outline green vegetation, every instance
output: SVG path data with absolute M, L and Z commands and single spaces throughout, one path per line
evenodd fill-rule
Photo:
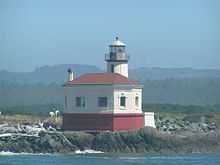
M 165 103 L 176 104 L 191 105 L 189 104 L 198 105 L 203 105 L 210 104 L 212 105 L 220 103 L 220 91 L 219 93 L 220 85 L 220 78 L 216 79 L 181 79 L 177 80 L 173 79 L 157 80 L 147 80 L 140 83 L 144 85 L 143 96 L 143 103 Z M 16 82 L 11 83 L 9 82 L 4 82 L 0 81 L 0 107 L 22 105 L 46 104 L 51 103 L 63 104 L 64 100 L 62 83 L 57 83 L 45 84 L 41 83 L 27 84 L 20 84 Z M 66 79 L 62 79 L 63 81 Z
M 143 111 L 150 112 L 155 112 L 156 116 L 160 116 L 174 118 L 184 118 L 184 116 L 188 120 L 196 121 L 203 117 L 209 122 L 214 122 L 218 124 L 220 124 L 220 105 L 208 105 L 204 106 L 192 105 L 167 104 L 144 104 L 143 109 Z M 32 121 L 35 122 L 49 120 L 49 112 L 52 111 L 59 110 L 62 114 L 63 108 L 63 106 L 59 104 L 46 104 L 42 105 L 37 105 L 17 106 L 2 108 L 0 108 L 1 113 L 2 111 L 1 121 L 18 122 L 28 122 Z M 53 121 L 51 122 L 55 122 L 57 121 Z M 61 123 L 61 121 L 58 122 Z
M 61 127 L 62 123 L 62 116 L 56 117 L 43 116 L 27 115 L 21 114 L 23 115 L 19 114 L 14 114 L 12 115 L 1 115 L 0 118 L 0 124 L 7 123 L 14 124 L 21 123 L 19 124 L 31 123 L 38 124 L 36 123 L 43 122 L 50 123 L 54 125 L 56 125 L 60 127 Z
M 161 112 L 170 113 L 181 113 L 188 114 L 197 113 L 204 112 L 202 113 L 211 112 L 220 112 L 220 104 L 212 105 L 201 106 L 197 105 L 189 105 L 171 104 L 144 104 L 143 109 L 145 111 Z
M 50 111 L 54 111 L 59 110 L 61 113 L 63 110 L 63 106 L 60 104 L 42 104 L 38 105 L 31 105 L 15 106 L 1 108 L 0 106 L 0 110 L 3 114 L 10 115 L 18 114 L 23 115 L 42 116 L 48 116 L 48 114 Z
M 0 115 L 0 124 L 5 123 L 10 123 L 14 124 L 19 123 L 32 123 L 47 122 L 55 124 L 61 126 L 62 122 L 62 114 L 61 114 L 63 109 L 62 105 L 56 104 L 46 104 L 44 105 L 35 105 L 21 106 L 17 106 L 2 108 L 0 108 L 2 115 Z M 58 110 L 61 112 L 59 116 L 60 117 L 50 117 L 49 114 L 50 111 L 55 111 Z
M 187 120 L 194 122 L 198 122 L 200 119 L 204 117 L 207 122 L 214 122 L 220 125 L 220 105 L 208 105 L 204 106 L 192 105 L 187 105 L 169 104 L 145 104 L 143 107 L 143 111 L 150 112 L 155 112 L 156 116 L 170 117 L 179 118 L 187 118 Z

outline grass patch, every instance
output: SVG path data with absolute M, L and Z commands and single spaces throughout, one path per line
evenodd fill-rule
M 16 123 L 24 124 L 29 123 L 36 124 L 42 122 L 46 123 L 45 122 L 53 124 L 61 127 L 62 123 L 62 116 L 56 117 L 42 116 L 30 115 L 18 114 L 15 114 L 11 115 L 1 115 L 0 118 L 0 124 L 8 123 L 11 124 L 18 124 Z
M 24 115 L 41 116 L 48 116 L 48 115 L 50 111 L 54 111 L 59 110 L 61 113 L 63 110 L 63 106 L 59 104 L 45 104 L 41 105 L 26 105 L 20 106 L 4 107 L 0 107 L 0 111 L 4 114 L 9 115 L 19 114 Z
M 214 122 L 220 125 L 220 105 L 208 105 L 204 106 L 194 105 L 187 105 L 169 104 L 144 104 L 143 109 L 144 112 L 155 112 L 156 115 L 159 116 L 174 118 L 177 118 L 190 117 L 192 121 L 199 121 L 197 120 L 205 116 L 205 120 L 208 122 Z

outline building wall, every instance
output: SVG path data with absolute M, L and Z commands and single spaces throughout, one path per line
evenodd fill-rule
M 88 131 L 103 131 L 101 130 L 118 131 L 129 130 L 143 128 L 144 126 L 144 115 L 142 112 L 142 91 L 141 87 L 133 85 L 75 85 L 71 86 L 65 86 L 65 94 L 66 102 L 67 106 L 63 115 L 63 130 L 73 130 L 77 131 L 81 130 Z M 86 107 L 76 107 L 75 102 L 76 97 L 86 97 Z M 98 97 L 108 97 L 108 108 L 103 108 L 98 106 Z M 120 96 L 126 96 L 126 107 L 120 107 Z M 139 98 L 139 103 L 137 107 L 135 104 L 135 98 L 137 95 Z
M 112 114 L 96 113 L 64 113 L 63 116 L 63 129 L 66 130 L 81 131 L 79 130 L 90 131 L 95 131 L 108 130 L 112 131 L 113 129 L 113 118 Z
M 127 63 L 117 62 L 108 62 L 107 65 L 107 72 L 111 72 L 111 66 L 113 63 L 114 67 L 114 73 L 117 73 L 122 75 L 126 77 L 128 77 L 128 64 Z
M 65 105 L 65 112 L 77 112 L 81 113 L 98 112 L 112 112 L 113 110 L 113 87 L 110 85 L 75 85 L 73 86 L 67 86 L 64 91 L 65 93 L 65 98 L 66 100 L 64 104 L 68 104 L 66 105 L 68 106 Z M 85 107 L 76 107 L 75 100 L 76 97 L 85 97 L 86 101 L 86 103 Z M 98 97 L 104 97 L 106 96 L 108 100 L 108 104 L 107 107 L 99 107 L 98 104 Z
M 145 112 L 144 114 L 145 126 L 147 127 L 151 127 L 156 128 L 154 116 L 154 112 Z
M 65 101 L 64 105 L 65 109 L 65 112 L 89 113 L 104 112 L 125 113 L 142 113 L 142 89 L 127 85 L 75 85 L 73 86 L 65 87 Z M 75 98 L 77 97 L 85 97 L 86 103 L 85 107 L 76 107 Z M 98 104 L 98 97 L 107 97 L 108 101 L 108 103 L 107 107 L 99 107 Z M 120 106 L 120 97 L 125 95 L 126 99 L 126 106 L 124 107 Z M 136 106 L 135 101 L 135 97 L 138 96 L 138 106 Z
M 144 115 L 142 114 L 128 114 L 130 113 L 125 114 L 121 114 L 103 113 L 64 113 L 63 116 L 63 129 L 66 130 L 81 131 L 79 130 L 88 131 L 101 131 L 105 130 L 114 131 L 120 131 L 137 129 L 145 127 L 144 126 Z
M 142 113 L 142 89 L 135 88 L 133 89 L 127 89 L 123 87 L 121 89 L 119 88 L 114 89 L 114 113 Z M 124 107 L 120 106 L 120 98 L 121 96 L 125 96 L 126 98 L 126 106 Z M 138 96 L 138 106 L 135 105 L 135 97 Z
M 131 130 L 135 129 L 139 129 L 144 127 L 144 117 L 143 113 L 137 114 L 132 113 L 130 114 L 114 114 L 113 119 L 113 131 Z

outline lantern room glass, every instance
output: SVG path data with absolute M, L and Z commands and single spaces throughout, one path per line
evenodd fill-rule
M 125 52 L 125 46 L 110 46 L 110 53 L 120 53 Z

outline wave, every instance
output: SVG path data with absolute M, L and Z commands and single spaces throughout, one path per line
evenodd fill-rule
M 76 149 L 75 154 L 96 154 L 105 153 L 101 151 L 91 150 L 93 149 L 88 149 L 86 150 L 82 150 L 84 151 L 78 150 L 77 151 Z
M 22 152 L 18 153 L 7 151 L 0 151 L 0 156 L 12 156 L 17 155 L 15 156 L 20 155 L 53 155 L 50 153 L 28 153 Z M 91 150 L 93 149 L 88 149 L 86 150 L 82 150 L 84 151 L 78 150 L 77 150 L 73 153 L 78 154 L 96 154 L 105 153 L 101 151 Z
M 124 157 L 120 157 L 117 159 L 128 160 L 137 160 L 138 158 L 138 160 L 142 159 L 146 159 L 146 157 L 137 157 L 139 156 L 135 157 L 127 156 L 122 156 Z
M 0 151 L 0 156 L 8 156 L 21 155 L 50 155 L 50 153 L 26 153 L 24 152 L 18 153 L 7 151 Z

